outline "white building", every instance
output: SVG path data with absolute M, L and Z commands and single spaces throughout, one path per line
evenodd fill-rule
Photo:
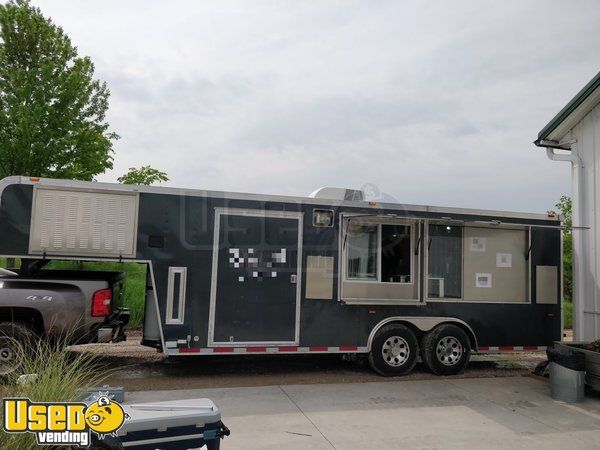
M 539 132 L 535 145 L 546 148 L 548 158 L 554 161 L 570 162 L 572 173 L 573 231 L 573 322 L 575 340 L 592 340 L 600 338 L 600 154 L 600 72 Z

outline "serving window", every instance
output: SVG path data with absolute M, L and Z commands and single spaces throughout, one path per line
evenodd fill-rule
M 378 257 L 379 225 L 372 225 L 352 224 L 348 227 L 347 248 L 347 265 L 347 278 L 357 280 L 378 280 Z
M 528 302 L 529 270 L 528 254 L 529 244 L 529 232 L 527 227 L 513 226 L 489 226 L 476 224 L 430 223 L 427 228 L 427 272 L 426 293 L 429 300 L 443 299 L 448 300 L 462 300 L 470 302 Z
M 390 282 L 411 283 L 411 264 L 412 257 L 411 232 L 411 226 L 407 225 L 381 225 L 381 282 Z
M 365 219 L 355 219 L 347 218 L 344 224 L 344 234 L 342 250 L 343 259 L 342 296 L 344 300 L 404 300 L 416 301 L 418 297 L 418 287 L 416 271 L 419 252 L 416 236 L 418 229 L 416 221 L 371 218 Z
M 427 282 L 429 298 L 435 299 L 439 298 L 456 299 L 462 298 L 462 239 L 463 227 L 440 224 L 430 224 L 428 228 L 428 277 Z
M 346 279 L 351 280 L 375 281 L 388 283 L 411 283 L 412 250 L 411 245 L 411 225 L 369 224 L 351 224 L 348 228 L 346 259 Z

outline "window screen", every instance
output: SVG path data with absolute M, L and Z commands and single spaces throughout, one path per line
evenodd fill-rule
M 347 237 L 347 279 L 377 280 L 378 232 L 378 225 L 368 225 L 350 224 L 348 228 Z
M 407 225 L 381 225 L 381 282 L 411 283 L 411 227 Z
M 428 277 L 428 290 L 429 298 L 462 298 L 462 293 L 461 281 L 462 277 L 462 227 L 443 225 L 429 225 Z

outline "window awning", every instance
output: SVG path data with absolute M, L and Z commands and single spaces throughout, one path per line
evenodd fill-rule
M 392 214 L 363 214 L 349 215 L 343 214 L 342 218 L 347 221 L 365 219 L 394 219 L 411 221 L 422 220 L 426 220 L 431 224 L 439 224 L 459 226 L 486 226 L 504 228 L 517 227 L 530 228 L 542 228 L 562 230 L 584 230 L 591 228 L 588 226 L 568 226 L 560 224 L 555 225 L 551 225 L 511 222 L 505 222 L 498 220 L 484 221 L 486 220 L 465 220 L 449 218 L 430 218 L 414 216 L 404 216 Z

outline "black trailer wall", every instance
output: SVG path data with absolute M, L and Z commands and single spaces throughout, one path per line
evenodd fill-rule
M 513 223 L 532 227 L 529 257 L 531 266 L 529 293 L 530 301 L 520 303 L 447 301 L 423 298 L 425 290 L 422 282 L 418 302 L 404 305 L 368 304 L 347 304 L 339 299 L 340 250 L 342 244 L 340 213 L 371 216 L 392 214 L 396 217 L 443 220 L 447 213 L 435 213 L 422 210 L 384 209 L 366 204 L 354 206 L 331 202 L 313 200 L 309 203 L 241 198 L 209 197 L 194 191 L 187 194 L 140 192 L 138 218 L 136 259 L 152 262 L 165 341 L 188 341 L 188 346 L 203 348 L 208 346 L 211 293 L 213 274 L 215 212 L 218 208 L 249 211 L 264 211 L 302 217 L 299 242 L 286 241 L 282 230 L 293 229 L 295 221 L 281 225 L 282 221 L 224 220 L 221 230 L 226 230 L 226 222 L 232 227 L 220 237 L 247 252 L 249 248 L 272 256 L 283 245 L 297 245 L 300 256 L 300 310 L 298 316 L 299 346 L 365 346 L 371 330 L 384 319 L 391 317 L 453 317 L 464 321 L 474 330 L 479 346 L 510 346 L 545 345 L 560 338 L 560 304 L 538 304 L 535 267 L 540 266 L 561 266 L 561 242 L 559 230 L 543 227 L 556 225 L 556 221 L 506 217 L 501 218 L 503 224 Z M 275 270 L 277 277 L 263 277 L 261 281 L 244 278 L 245 295 L 257 302 L 243 305 L 238 300 L 229 302 L 230 311 L 216 311 L 222 333 L 214 338 L 221 341 L 231 336 L 252 341 L 253 335 L 263 341 L 279 336 L 291 341 L 284 331 L 289 329 L 289 305 L 282 305 L 279 317 L 276 308 L 271 316 L 261 317 L 261 305 L 255 292 L 263 292 L 265 283 L 290 280 L 296 267 L 283 265 Z M 0 255 L 28 256 L 34 184 L 11 184 L 2 191 L 0 210 Z M 308 256 L 333 257 L 333 294 L 331 299 L 306 299 L 306 268 Z M 183 323 L 166 325 L 169 267 L 186 267 Z M 335 218 L 333 227 L 314 227 L 312 221 L 314 208 L 331 209 Z M 452 221 L 487 222 L 500 219 L 496 216 L 454 213 Z M 419 221 L 419 276 L 423 278 L 426 248 L 424 240 L 425 226 Z M 269 242 L 269 227 L 275 225 L 276 243 Z M 224 247 L 219 249 L 220 261 L 224 261 L 228 250 Z M 279 284 L 272 288 L 279 293 L 286 288 Z M 227 286 L 223 284 L 221 293 L 228 299 Z M 216 273 L 225 280 L 227 273 Z M 255 325 L 264 329 L 251 331 Z M 557 290 L 561 288 L 559 276 Z

